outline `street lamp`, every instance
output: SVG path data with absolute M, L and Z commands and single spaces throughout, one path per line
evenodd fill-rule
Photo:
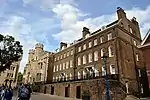
M 104 53 L 103 58 L 102 56 L 104 64 L 104 68 L 106 72 L 105 80 L 106 84 L 105 82 L 106 86 L 106 100 L 110 100 L 109 92 L 108 79 L 107 67 L 106 63 L 107 65 L 107 60 L 108 56 Z

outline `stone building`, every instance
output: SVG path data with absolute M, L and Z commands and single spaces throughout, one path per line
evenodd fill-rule
M 149 85 L 150 88 L 150 30 L 149 30 L 143 40 L 140 46 L 139 47 L 141 50 L 142 48 L 143 53 L 146 66 L 147 70 L 147 73 Z
M 25 71 L 23 77 L 23 79 L 24 83 L 28 83 L 32 84 L 38 82 L 36 83 L 41 82 L 46 82 L 47 80 L 47 76 L 48 68 L 50 64 L 50 59 L 52 59 L 51 55 L 53 54 L 50 52 L 44 51 L 43 48 L 44 47 L 43 44 L 36 44 L 35 47 L 35 49 L 33 49 L 29 50 L 28 61 L 27 65 L 26 63 Z
M 18 73 L 20 64 L 20 61 L 12 63 L 11 67 L 8 69 L 4 71 L 0 72 L 0 85 L 5 85 L 15 87 L 17 84 Z
M 53 69 L 53 83 L 49 82 L 44 86 L 42 91 L 56 95 L 61 96 L 77 98 L 81 98 L 81 96 L 86 95 L 90 96 L 91 100 L 104 100 L 106 91 L 105 88 L 105 82 L 106 68 L 104 67 L 103 58 L 104 55 L 107 55 L 107 64 L 106 64 L 109 80 L 109 85 L 111 98 L 113 98 L 116 100 L 122 100 L 127 94 L 140 95 L 140 96 L 147 92 L 148 86 L 144 84 L 145 82 L 145 71 L 143 53 L 138 47 L 141 43 L 141 36 L 138 22 L 134 16 L 131 20 L 127 19 L 126 14 L 122 8 L 118 7 L 117 12 L 118 19 L 115 21 L 107 25 L 96 31 L 91 33 L 88 28 L 84 27 L 82 33 L 82 38 L 70 44 L 65 43 L 61 42 L 60 44 L 60 48 L 58 52 L 54 54 L 54 58 Z

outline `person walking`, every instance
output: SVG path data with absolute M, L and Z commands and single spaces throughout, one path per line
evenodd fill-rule
M 12 89 L 9 87 L 10 88 L 6 87 L 4 93 L 4 100 L 12 100 L 13 94 Z
M 1 100 L 5 100 L 4 99 L 5 87 L 3 85 L 1 88 L 0 94 Z
M 29 92 L 28 95 L 28 100 L 30 100 L 31 96 L 32 90 L 30 86 L 31 85 L 27 85 L 27 88 Z
M 22 85 L 19 89 L 19 95 L 18 93 L 19 100 L 28 100 L 29 92 L 29 90 L 28 90 L 26 85 Z

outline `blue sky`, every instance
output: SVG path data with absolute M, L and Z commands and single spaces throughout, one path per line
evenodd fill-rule
M 143 38 L 144 36 L 150 27 L 150 17 L 149 19 L 150 11 L 150 1 L 148 0 L 92 0 L 1 0 L 0 7 L 0 33 L 6 35 L 6 34 L 11 35 L 13 36 L 23 44 L 24 48 L 24 54 L 20 70 L 23 71 L 23 67 L 24 67 L 27 61 L 28 54 L 28 50 L 34 48 L 34 45 L 39 42 L 44 44 L 47 51 L 55 51 L 59 46 L 59 42 L 62 41 L 70 43 L 71 42 L 81 37 L 81 33 L 82 29 L 83 26 L 89 27 L 91 31 L 93 31 L 99 28 L 104 25 L 116 20 L 116 9 L 118 6 L 123 8 L 126 11 L 128 18 L 132 18 L 134 16 L 136 17 L 140 24 L 142 36 Z

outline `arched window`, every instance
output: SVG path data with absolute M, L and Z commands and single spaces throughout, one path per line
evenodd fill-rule
M 97 61 L 98 59 L 98 51 L 95 51 L 94 54 L 94 61 Z
M 88 57 L 89 63 L 92 62 L 92 53 L 89 53 Z
M 72 80 L 72 74 L 70 72 L 70 80 Z
M 94 69 L 95 77 L 99 76 L 99 71 L 96 69 Z
M 63 71 L 65 68 L 65 63 L 63 63 Z
M 78 57 L 78 66 L 81 65 L 81 59 L 82 58 Z
M 109 57 L 113 57 L 114 56 L 114 52 L 113 47 L 112 45 L 108 47 L 109 55 Z
M 86 64 L 86 55 L 84 55 L 83 58 L 83 64 Z
M 68 79 L 68 75 L 66 73 L 65 78 L 67 81 Z
M 81 79 L 81 75 L 79 71 L 78 74 L 78 79 Z
M 67 70 L 69 66 L 69 62 L 66 62 L 66 68 Z
M 86 73 L 83 69 L 83 78 L 86 78 Z
M 101 57 L 103 57 L 105 52 L 105 49 L 103 47 L 101 50 Z

